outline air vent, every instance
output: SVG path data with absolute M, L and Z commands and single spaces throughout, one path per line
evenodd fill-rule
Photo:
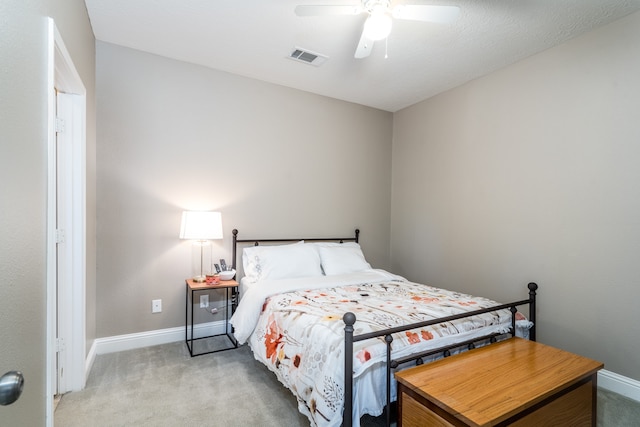
M 288 58 L 296 61 L 301 62 L 315 66 L 319 66 L 325 62 L 328 58 L 327 56 L 314 52 L 302 48 L 296 47 L 291 53 Z

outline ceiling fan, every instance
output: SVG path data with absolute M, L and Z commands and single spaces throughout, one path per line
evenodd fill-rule
M 385 39 L 390 33 L 392 25 L 392 18 L 427 22 L 446 23 L 452 22 L 457 16 L 460 9 L 456 6 L 405 4 L 398 4 L 391 8 L 391 0 L 362 0 L 362 5 L 298 5 L 295 9 L 296 16 L 323 16 L 368 14 L 362 33 L 354 55 L 355 58 L 364 58 L 370 55 L 375 41 Z

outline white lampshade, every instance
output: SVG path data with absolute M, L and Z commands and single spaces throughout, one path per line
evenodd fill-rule
M 223 239 L 223 234 L 221 216 L 221 212 L 197 211 L 183 211 L 182 218 L 180 236 L 181 239 L 206 240 Z
M 363 35 L 368 39 L 376 41 L 386 38 L 390 34 L 392 27 L 392 19 L 388 14 L 381 11 L 374 10 L 366 20 L 364 26 Z

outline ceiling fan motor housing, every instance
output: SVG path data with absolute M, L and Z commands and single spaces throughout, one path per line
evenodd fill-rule
M 389 11 L 390 4 L 390 0 L 363 0 L 363 5 L 365 9 L 366 10 L 370 13 L 374 11 L 374 10 L 378 10 Z
M 370 15 L 365 22 L 363 35 L 370 40 L 376 41 L 384 39 L 390 34 L 392 26 L 392 21 L 389 8 L 390 4 L 390 0 L 365 0 L 363 4 L 364 7 Z

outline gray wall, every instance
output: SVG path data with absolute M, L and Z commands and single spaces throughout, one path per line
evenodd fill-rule
M 178 238 L 182 210 L 221 210 L 226 237 L 213 245 L 214 259 L 231 257 L 231 230 L 238 227 L 243 237 L 300 237 L 352 235 L 355 227 L 362 229 L 362 247 L 373 265 L 388 269 L 390 240 L 392 114 L 364 107 L 172 60 L 105 43 L 97 43 L 98 140 L 97 165 L 98 225 L 97 336 L 104 337 L 184 325 L 184 279 L 191 275 L 191 243 Z M 163 299 L 163 313 L 151 314 L 151 299 Z M 203 311 L 207 320 L 218 320 Z
M 45 373 L 46 347 L 46 241 L 47 203 L 47 96 L 47 16 L 53 17 L 88 91 L 87 131 L 89 192 L 95 179 L 92 156 L 95 151 L 95 110 L 94 105 L 95 45 L 83 0 L 30 1 L 16 0 L 3 0 L 0 4 L 0 94 L 0 183 L 0 316 L 0 374 L 13 369 L 21 370 L 25 376 L 25 388 L 22 396 L 15 404 L 1 408 L 2 425 L 45 425 L 46 391 Z M 89 230 L 87 278 L 88 299 L 95 288 L 95 235 Z M 90 196 L 87 205 L 88 227 L 94 227 L 95 207 Z M 88 325 L 92 324 L 91 315 L 94 311 L 91 305 L 88 309 Z M 96 333 L 88 328 L 89 339 Z
M 640 17 L 638 13 L 485 77 L 394 114 L 391 257 L 393 270 L 414 280 L 504 300 L 524 297 L 528 280 L 540 283 L 539 340 L 604 362 L 606 369 L 640 380 L 640 326 L 635 316 L 640 298 L 640 120 L 640 49 Z

